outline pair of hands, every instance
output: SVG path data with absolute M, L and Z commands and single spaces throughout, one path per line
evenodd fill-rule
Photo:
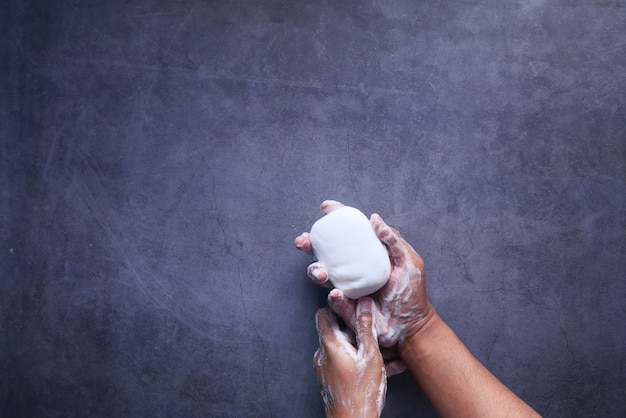
M 318 311 L 316 318 L 320 347 L 313 358 L 322 395 L 328 416 L 340 416 L 346 405 L 364 406 L 377 417 L 382 409 L 386 388 L 386 375 L 398 374 L 406 368 L 401 359 L 404 344 L 420 330 L 434 311 L 426 296 L 424 261 L 395 229 L 387 225 L 379 215 L 375 214 L 369 218 L 374 231 L 389 253 L 391 264 L 391 272 L 387 284 L 369 297 L 353 300 L 346 297 L 340 289 L 333 289 L 329 294 L 329 307 Z M 328 286 L 328 274 L 321 266 L 316 266 L 316 272 L 309 269 L 308 276 L 320 285 Z M 310 251 L 312 247 L 308 234 L 304 233 L 296 238 L 295 245 L 299 250 Z M 339 329 L 338 316 L 342 319 L 356 335 L 357 349 L 350 342 L 348 335 Z M 322 205 L 322 210 L 327 213 L 342 206 L 340 202 L 326 201 Z

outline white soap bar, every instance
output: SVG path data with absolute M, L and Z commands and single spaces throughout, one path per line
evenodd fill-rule
M 385 285 L 389 277 L 391 268 L 388 254 L 386 249 L 376 236 L 367 217 L 357 209 L 347 206 L 343 206 L 332 211 L 317 221 L 311 228 L 310 238 L 314 253 L 320 265 L 324 267 L 328 273 L 329 279 L 334 286 L 343 291 L 348 298 L 356 299 L 373 293 Z

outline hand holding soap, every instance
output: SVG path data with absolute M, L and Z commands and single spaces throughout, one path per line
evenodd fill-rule
M 308 269 L 309 275 L 320 283 L 330 281 L 335 288 L 342 290 L 345 296 L 352 299 L 356 299 L 373 293 L 385 285 L 389 277 L 391 269 L 389 257 L 386 249 L 376 236 L 368 219 L 362 212 L 355 208 L 347 206 L 335 201 L 325 201 L 322 205 L 322 210 L 327 213 L 313 225 L 309 234 L 304 234 L 296 239 L 296 246 L 300 248 L 308 247 L 309 243 L 318 261 L 310 265 Z

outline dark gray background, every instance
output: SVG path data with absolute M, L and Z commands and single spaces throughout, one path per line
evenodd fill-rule
M 429 298 L 481 362 L 546 417 L 626 415 L 625 153 L 626 133 L 626 6 L 624 1 L 498 1 L 75 1 L 3 1 L 0 11 L 1 50 L 0 407 L 3 416 L 208 416 L 317 417 L 324 415 L 310 361 L 317 344 L 313 313 L 325 303 L 325 292 L 308 281 L 304 272 L 311 258 L 293 249 L 293 239 L 320 217 L 319 204 L 329 197 L 378 214 L 400 230 L 426 260 Z M 420 389 L 407 374 L 390 379 L 385 417 L 434 416 Z

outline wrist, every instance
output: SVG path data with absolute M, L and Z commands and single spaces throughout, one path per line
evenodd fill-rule
M 427 301 L 428 307 L 428 311 L 421 320 L 408 329 L 404 337 L 398 344 L 398 352 L 403 362 L 405 358 L 405 352 L 409 352 L 408 348 L 415 346 L 416 341 L 429 338 L 428 336 L 441 320 L 436 310 L 429 301 Z
M 363 418 L 377 418 L 379 417 L 376 405 L 372 405 L 362 404 L 354 405 L 351 402 L 351 406 L 346 406 L 339 404 L 331 408 L 326 410 L 326 418 L 352 418 L 356 417 Z

